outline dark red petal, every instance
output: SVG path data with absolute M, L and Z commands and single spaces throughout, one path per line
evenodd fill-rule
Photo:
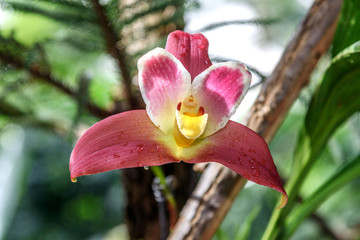
M 192 158 L 190 153 L 188 159 L 185 152 L 182 158 L 183 160 L 190 163 L 211 162 L 217 162 L 224 165 L 239 174 L 243 177 L 258 184 L 272 188 L 281 193 L 283 197 L 279 207 L 285 206 L 287 202 L 287 195 L 285 191 L 266 142 L 255 132 L 247 127 L 233 121 L 229 121 L 225 127 L 213 135 L 204 139 L 197 145 L 195 144 L 188 149 L 189 153 L 196 151 L 200 152 Z
M 151 122 L 144 110 L 135 110 L 114 115 L 103 120 L 95 124 L 87 130 L 83 136 L 79 140 L 75 146 L 70 158 L 70 168 L 71 178 L 74 182 L 78 176 L 93 174 L 101 172 L 123 168 L 139 167 L 148 166 L 160 165 L 172 162 L 179 162 L 168 154 L 168 148 L 158 140 L 165 135 Z
M 181 61 L 184 66 L 190 73 L 192 80 L 200 73 L 212 65 L 208 55 L 208 41 L 201 33 L 195 34 L 191 34 L 177 30 L 169 34 L 166 45 L 165 49 Z

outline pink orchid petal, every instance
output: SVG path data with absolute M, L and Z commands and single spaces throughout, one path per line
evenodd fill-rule
M 209 136 L 223 127 L 224 127 L 230 118 L 234 113 L 248 90 L 251 82 L 251 74 L 243 64 L 236 62 L 227 62 L 213 65 L 194 79 L 192 85 L 192 94 L 198 101 L 200 106 L 204 107 L 205 112 L 209 114 L 208 123 L 204 133 L 202 137 Z
M 189 95 L 191 88 L 191 80 L 190 75 L 180 62 L 179 60 L 165 50 L 160 48 L 156 48 L 140 58 L 138 62 L 139 75 L 139 84 L 141 93 L 146 105 L 146 109 L 149 116 L 153 123 L 157 126 L 164 132 L 170 134 L 173 130 L 175 119 L 175 114 L 178 103 L 182 101 L 185 97 Z
M 191 75 L 191 79 L 193 79 L 199 74 L 212 65 L 208 55 L 208 41 L 201 33 L 195 34 L 191 34 L 177 30 L 169 34 L 166 45 L 165 49 L 181 61 L 181 62 Z
M 122 113 L 109 117 L 97 123 L 88 129 L 85 133 L 79 140 L 75 146 L 70 158 L 70 167 L 71 179 L 75 180 L 79 176 L 91 174 L 123 168 L 160 165 L 172 162 L 179 162 L 168 154 L 169 150 L 159 139 L 164 137 L 164 134 L 152 123 L 144 110 L 136 110 Z
M 266 142 L 255 132 L 247 127 L 233 121 L 229 121 L 226 126 L 215 134 L 207 138 L 201 140 L 198 144 L 194 144 L 182 152 L 182 159 L 187 163 L 216 162 L 222 164 L 231 169 L 245 178 L 258 184 L 272 188 L 279 192 L 284 196 L 279 207 L 285 206 L 287 202 L 287 195 L 284 189 Z M 197 155 L 193 156 L 195 151 Z

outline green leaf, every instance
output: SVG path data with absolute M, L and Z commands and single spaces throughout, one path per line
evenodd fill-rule
M 243 226 L 240 228 L 236 234 L 235 239 L 238 240 L 245 240 L 249 238 L 250 232 L 253 224 L 256 218 L 259 214 L 261 209 L 260 205 L 258 205 L 254 207 L 247 217 L 245 222 Z
M 304 126 L 301 130 L 296 148 L 291 176 L 285 189 L 286 189 L 289 197 L 287 207 L 274 212 L 262 239 L 277 239 L 278 235 L 286 231 L 283 226 L 286 216 L 290 213 L 294 206 L 295 198 L 298 194 L 305 179 L 314 164 L 322 152 L 326 145 L 328 140 L 338 127 L 348 119 L 351 115 L 360 110 L 360 100 L 359 96 L 360 88 L 360 40 L 344 50 L 335 57 L 323 77 L 321 84 L 315 93 L 309 107 Z
M 336 32 L 334 38 L 333 42 L 332 55 L 335 56 L 348 46 L 352 44 L 360 39 L 360 10 L 359 12 L 360 6 L 360 1 L 348 0 L 344 0 L 341 13 Z
M 354 113 L 360 110 L 360 100 L 359 96 L 360 88 L 360 40 L 338 54 L 333 60 L 330 66 L 327 70 L 323 78 L 322 84 L 318 90 L 314 95 L 305 121 L 306 130 L 310 137 L 312 143 L 312 147 L 323 148 L 329 138 L 336 128 L 340 125 Z
M 289 238 L 303 220 L 307 217 L 313 212 L 333 194 L 343 186 L 347 184 L 354 179 L 360 175 L 360 155 L 353 160 L 349 163 L 343 167 L 330 177 L 300 205 L 292 211 L 290 215 L 289 215 L 285 224 L 285 239 Z

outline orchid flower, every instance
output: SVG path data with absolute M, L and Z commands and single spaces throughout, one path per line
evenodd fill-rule
M 95 124 L 86 131 L 76 144 L 70 158 L 70 169 L 72 181 L 76 181 L 77 177 L 116 169 L 159 165 L 182 161 L 189 163 L 216 162 L 224 165 L 250 181 L 273 188 L 282 194 L 281 208 L 287 204 L 287 195 L 284 189 L 267 145 L 263 139 L 252 130 L 236 122 L 230 120 L 250 86 L 251 74 L 243 64 L 238 62 L 226 62 L 212 65 L 208 55 L 208 40 L 201 34 L 190 34 L 180 31 L 175 31 L 169 35 L 165 49 L 157 48 L 147 53 L 138 60 L 138 77 L 140 90 L 146 105 L 146 110 L 136 110 L 120 113 L 109 117 Z

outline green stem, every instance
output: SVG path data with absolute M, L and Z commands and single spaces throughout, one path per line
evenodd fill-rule
M 304 128 L 300 134 L 298 141 L 300 143 L 297 148 L 295 154 L 294 165 L 293 169 L 292 174 L 286 187 L 285 188 L 289 197 L 287 205 L 284 208 L 274 211 L 271 217 L 267 227 L 263 235 L 262 240 L 272 240 L 279 239 L 279 235 L 281 235 L 281 229 L 283 229 L 284 224 L 286 217 L 291 211 L 296 203 L 296 196 L 298 195 L 301 188 L 302 184 L 310 171 L 314 163 L 320 154 L 322 149 L 319 144 L 314 145 L 311 141 Z
M 173 209 L 177 209 L 177 205 L 175 199 L 173 195 L 169 189 L 166 183 L 166 178 L 164 173 L 161 167 L 159 166 L 151 166 L 150 168 L 153 173 L 159 180 L 162 187 L 163 187 L 165 196 L 167 200 Z

